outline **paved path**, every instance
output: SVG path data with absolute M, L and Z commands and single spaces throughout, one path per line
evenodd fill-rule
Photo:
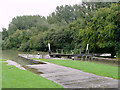
M 54 64 L 46 62 L 47 64 L 30 65 L 26 65 L 31 68 L 37 69 L 38 72 L 42 72 L 44 74 L 40 74 L 41 76 L 53 81 L 61 85 L 65 88 L 118 88 L 118 80 L 113 79 L 111 78 L 99 76 L 92 74 L 80 71 L 80 70 L 70 68 Z
M 25 70 L 27 70 L 19 64 L 14 61 L 10 60 L 6 60 L 8 61 L 0 61 L 1 62 L 5 62 L 9 63 L 5 65 L 11 65 L 15 66 L 20 69 Z

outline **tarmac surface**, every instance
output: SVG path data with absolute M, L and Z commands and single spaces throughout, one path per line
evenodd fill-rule
M 104 77 L 93 74 L 88 73 L 75 69 L 62 66 L 46 62 L 43 62 L 47 64 L 28 65 L 27 66 L 27 67 L 35 69 L 39 72 L 41 72 L 44 74 L 40 74 L 41 76 L 53 81 L 61 85 L 65 88 L 118 88 L 118 80 L 113 79 L 108 77 Z

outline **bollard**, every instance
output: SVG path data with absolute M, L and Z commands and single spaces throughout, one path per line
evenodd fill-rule
M 74 57 L 72 57 L 72 60 L 74 60 Z

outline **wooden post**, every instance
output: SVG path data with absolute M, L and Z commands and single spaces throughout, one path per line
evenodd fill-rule
M 87 56 L 86 54 L 85 61 L 87 61 Z
M 83 60 L 83 54 L 81 57 L 81 60 Z
M 42 54 L 42 58 L 43 60 L 43 56 Z
M 81 47 L 79 52 L 80 52 L 81 55 Z
M 63 53 L 63 49 L 61 49 L 62 51 L 62 55 Z
M 73 50 L 71 50 L 71 53 L 74 54 Z
M 58 53 L 58 49 L 56 49 L 57 55 Z

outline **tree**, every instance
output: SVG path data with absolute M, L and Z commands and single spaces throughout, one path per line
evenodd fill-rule
M 2 40 L 4 40 L 7 36 L 8 38 L 8 33 L 6 29 L 7 28 L 2 28 L 3 32 L 2 30 Z
M 117 48 L 119 47 L 118 43 L 120 43 L 120 41 L 117 36 L 118 36 L 119 31 L 120 31 L 118 22 L 118 17 L 116 17 L 119 11 L 119 6 L 116 4 L 112 4 L 110 8 L 101 8 L 94 14 L 93 18 L 91 18 L 90 22 L 87 23 L 87 27 L 81 31 L 80 30 L 79 36 L 82 36 L 82 43 L 84 47 L 87 43 L 89 43 L 91 47 L 90 47 L 94 52 L 98 52 L 99 51 L 100 53 L 105 52 L 111 53 L 113 58 L 113 56 L 117 53 L 116 47 Z

